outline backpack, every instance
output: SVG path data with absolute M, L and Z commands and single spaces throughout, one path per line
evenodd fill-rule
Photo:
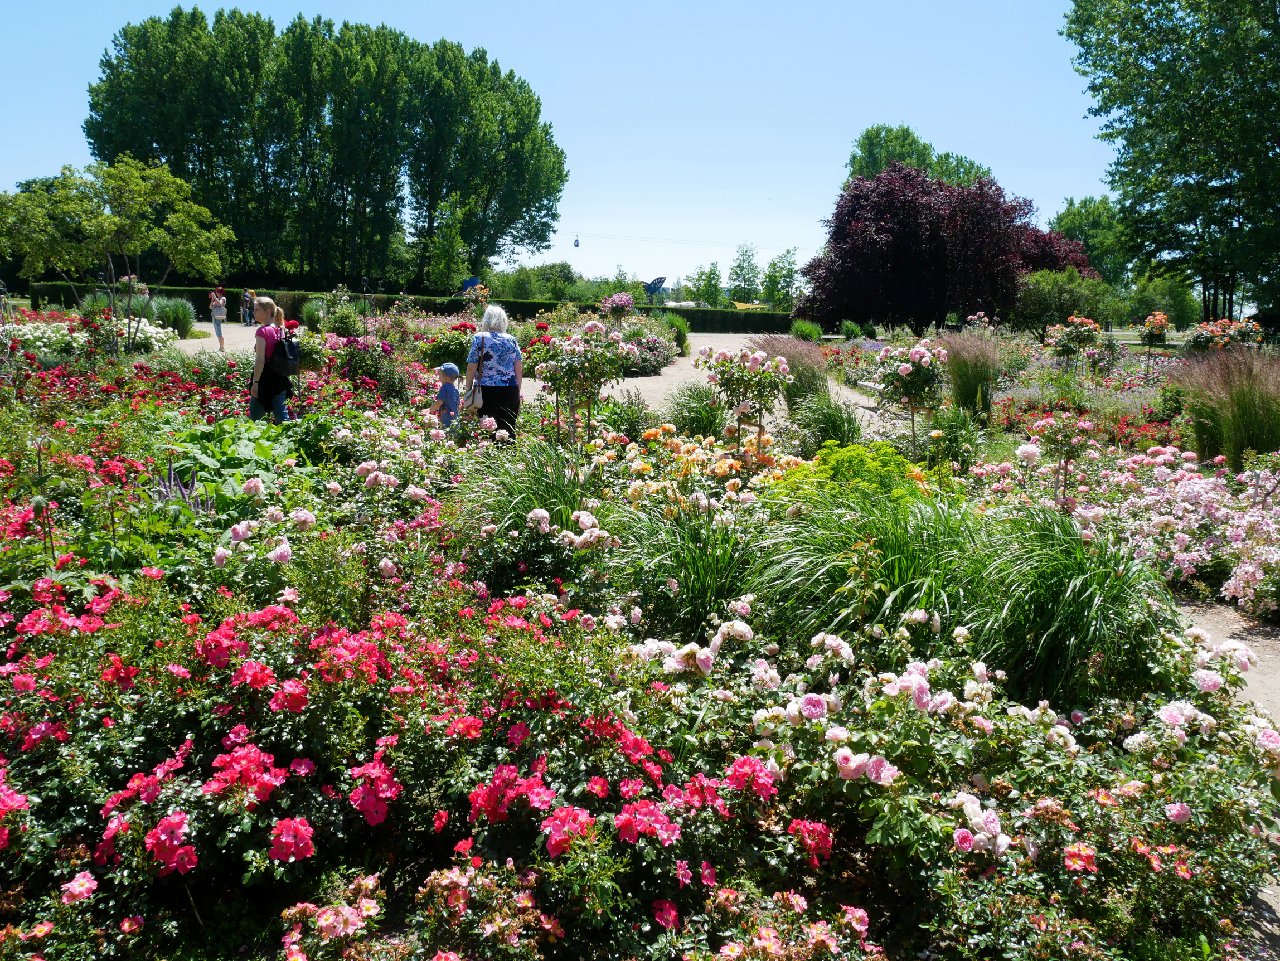
M 300 349 L 296 338 L 287 335 L 277 341 L 267 365 L 268 370 L 283 378 L 295 377 L 299 372 L 300 366 Z

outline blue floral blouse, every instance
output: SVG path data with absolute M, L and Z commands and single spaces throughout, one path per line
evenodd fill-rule
M 518 386 L 515 371 L 517 362 L 523 358 L 518 342 L 510 334 L 486 333 L 478 333 L 473 338 L 467 358 L 467 364 L 479 362 L 483 351 L 483 360 L 480 370 L 479 383 L 483 386 Z

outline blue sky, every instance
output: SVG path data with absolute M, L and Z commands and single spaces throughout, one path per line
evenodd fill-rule
M 424 42 L 444 37 L 477 48 L 530 81 L 566 155 L 571 175 L 560 206 L 560 228 L 550 251 L 522 258 L 529 263 L 566 259 L 587 276 L 612 275 L 618 266 L 642 279 L 674 278 L 716 260 L 725 273 L 739 243 L 755 244 L 761 264 L 787 247 L 798 247 L 801 263 L 820 248 L 855 136 L 871 123 L 908 123 L 939 149 L 960 152 L 988 165 L 1005 189 L 1035 201 L 1042 221 L 1060 210 L 1065 197 L 1101 193 L 1112 149 L 1098 141 L 1083 80 L 1071 69 L 1072 46 L 1057 34 L 1069 0 L 834 0 L 674 2 L 441 3 L 424 0 L 364 0 L 359 4 L 329 0 L 247 0 L 237 6 L 270 16 L 280 28 L 299 14 L 390 25 Z M 0 106 L 5 146 L 0 152 L 0 187 L 91 160 L 81 129 L 100 56 L 122 23 L 168 13 L 174 2 L 54 0 L 11 7 L 5 14 L 8 88 Z

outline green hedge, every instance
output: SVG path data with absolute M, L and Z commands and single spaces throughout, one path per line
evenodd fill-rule
M 643 312 L 662 311 L 684 317 L 693 333 L 788 333 L 792 318 L 788 313 L 638 305 L 637 309 Z M 464 312 L 468 307 L 461 297 L 435 297 L 411 295 L 373 294 L 367 296 L 353 291 L 352 300 L 369 300 L 377 312 L 384 312 L 398 301 L 411 303 L 417 308 L 430 313 L 448 314 Z M 72 285 L 63 282 L 31 283 L 30 292 L 33 310 L 51 306 L 67 309 L 77 304 Z M 301 319 L 303 305 L 310 299 L 327 296 L 321 292 L 272 290 L 258 287 L 257 294 L 273 298 L 290 319 Z M 182 297 L 191 302 L 200 320 L 209 321 L 208 295 L 211 287 L 163 287 L 154 289 L 155 296 Z M 541 311 L 553 311 L 559 304 L 554 301 L 528 300 L 500 300 L 501 304 L 513 320 L 530 320 Z M 236 322 L 243 289 L 227 287 L 228 322 Z M 79 285 L 74 288 L 84 295 L 93 292 L 93 285 Z M 593 309 L 595 304 L 586 304 L 582 309 Z

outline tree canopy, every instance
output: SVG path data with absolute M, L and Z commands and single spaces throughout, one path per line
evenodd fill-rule
M 873 179 L 855 178 L 846 185 L 829 220 L 825 251 L 802 269 L 812 288 L 796 305 L 795 313 L 834 329 L 843 320 L 910 326 L 919 333 L 931 323 L 941 323 L 949 312 L 970 313 L 981 310 L 992 316 L 1014 305 L 1020 274 L 1030 269 L 1089 268 L 1080 245 L 1030 224 L 1033 208 L 1028 200 L 1008 196 L 993 180 L 983 178 L 970 187 L 950 185 L 931 178 L 923 171 L 897 162 Z
M 122 28 L 101 60 L 101 78 L 90 87 L 90 112 L 84 128 L 95 157 L 108 161 L 123 153 L 163 162 L 191 185 L 194 198 L 230 225 L 240 239 L 232 267 L 238 273 L 320 287 L 377 278 L 420 289 L 453 290 L 460 279 L 507 253 L 546 249 L 567 175 L 564 154 L 541 115 L 541 102 L 528 83 L 490 60 L 482 48 L 469 53 L 446 39 L 426 45 L 390 28 L 299 17 L 278 33 L 271 19 L 237 10 L 220 11 L 210 20 L 198 10 L 177 8 L 166 18 L 153 17 Z
M 229 228 L 216 222 L 209 210 L 191 200 L 191 187 L 162 165 L 150 165 L 122 155 L 114 164 L 91 164 L 84 172 L 65 166 L 58 175 L 24 183 L 15 194 L 0 194 L 0 246 L 21 260 L 20 274 L 31 279 L 53 271 L 68 279 L 109 268 L 115 275 L 140 275 L 145 257 L 162 271 L 156 284 L 163 283 L 171 271 L 212 280 L 225 270 L 225 252 L 236 237 Z
M 924 171 L 928 176 L 954 185 L 971 186 L 980 179 L 992 177 L 990 169 L 964 156 L 950 152 L 937 153 L 933 145 L 923 140 L 910 126 L 902 125 L 894 127 L 882 123 L 866 128 L 855 141 L 848 165 L 850 178 L 874 178 L 893 164 L 898 163 Z
M 1064 208 L 1049 223 L 1050 229 L 1082 245 L 1090 264 L 1107 283 L 1114 286 L 1126 282 L 1130 267 L 1130 260 L 1125 251 L 1118 211 L 1110 198 L 1105 196 L 1099 197 L 1067 198 Z
M 1280 82 L 1280 7 L 1272 0 L 1075 0 L 1063 33 L 1080 48 L 1075 63 L 1096 101 L 1093 113 L 1103 119 L 1101 136 L 1118 150 L 1108 176 L 1117 195 L 1128 253 L 1163 272 L 1188 274 L 1201 282 L 1206 316 L 1233 312 L 1239 294 L 1248 294 L 1266 308 L 1280 304 Z

